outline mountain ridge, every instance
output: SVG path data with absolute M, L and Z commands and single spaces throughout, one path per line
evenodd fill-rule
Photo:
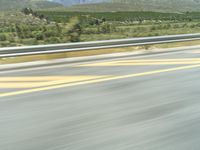
M 52 2 L 45 0 L 0 0 L 0 11 L 11 10 L 15 10 L 20 9 L 25 7 L 38 8 L 36 9 L 45 8 L 49 8 L 60 7 L 63 5 L 58 3 L 52 1 Z
M 88 11 L 86 10 L 93 11 L 144 11 L 169 12 L 174 11 L 172 12 L 177 12 L 196 11 L 200 11 L 200 0 L 115 0 L 109 1 L 103 1 L 103 3 L 98 3 L 88 4 L 88 3 L 81 5 L 74 5 L 69 8 L 68 9 L 68 10 L 73 11 L 78 11 L 76 10 L 83 11 Z M 62 0 L 64 1 L 66 0 Z
M 48 1 L 59 3 L 65 6 L 68 6 L 81 4 L 85 4 L 98 3 L 110 1 L 111 0 L 50 0 Z
M 0 11 L 5 10 L 13 10 L 20 9 L 26 7 L 30 7 L 34 9 L 49 8 L 54 8 L 58 7 L 59 10 L 76 11 L 90 11 L 88 12 L 96 11 L 103 12 L 108 11 L 106 12 L 117 11 L 144 11 L 165 12 L 177 12 L 196 11 L 200 11 L 200 0 L 147 0 L 95 0 L 0 0 Z M 63 7 L 66 6 L 66 8 Z

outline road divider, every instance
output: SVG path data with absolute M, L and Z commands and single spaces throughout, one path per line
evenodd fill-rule
M 12 57 L 23 56 L 37 55 L 48 54 L 52 54 L 68 52 L 81 51 L 95 50 L 102 49 L 117 48 L 121 47 L 140 46 L 145 45 L 160 44 L 167 43 L 180 42 L 187 41 L 200 40 L 200 33 L 195 33 L 197 34 L 185 34 L 177 35 L 159 36 L 149 37 L 135 38 L 125 39 L 107 40 L 103 41 L 83 42 L 76 43 L 58 44 L 44 45 L 32 46 L 14 47 L 4 48 L 0 48 L 0 58 Z

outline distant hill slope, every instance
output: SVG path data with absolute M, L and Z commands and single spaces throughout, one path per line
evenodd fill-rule
M 94 3 L 98 3 L 102 2 L 113 1 L 111 0 L 48 0 L 50 1 L 60 3 L 64 5 L 64 6 L 68 6 L 82 4 Z
M 200 0 L 112 0 L 112 2 L 108 2 L 110 1 L 107 2 L 95 4 L 90 4 L 76 5 L 66 9 L 73 11 L 145 11 L 172 12 L 176 12 L 195 11 L 200 11 Z
M 9 10 L 13 10 L 20 9 L 25 7 L 38 8 L 50 8 L 59 7 L 63 5 L 54 2 L 50 2 L 45 0 L 0 0 L 0 11 Z
M 136 6 L 148 6 L 153 9 L 159 7 L 163 7 L 170 8 L 176 10 L 200 10 L 200 0 L 114 0 L 112 1 L 116 3 L 130 4 Z

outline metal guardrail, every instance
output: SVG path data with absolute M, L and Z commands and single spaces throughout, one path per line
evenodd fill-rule
M 111 48 L 127 47 L 132 46 L 148 45 L 155 44 L 170 43 L 175 42 L 179 42 L 196 40 L 200 40 L 200 33 L 196 33 L 198 34 L 183 34 L 179 35 L 159 36 L 149 37 L 135 38 L 125 39 L 109 40 L 90 42 L 80 42 L 76 43 L 56 44 L 46 45 L 30 46 L 16 47 L 12 47 L 0 48 L 0 58 L 10 57 L 25 56 L 30 55 L 49 54 L 67 52 L 80 51 L 89 50 L 93 50 Z

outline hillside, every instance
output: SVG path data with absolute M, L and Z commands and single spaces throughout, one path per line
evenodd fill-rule
M 69 8 L 67 8 L 67 10 L 72 11 L 147 11 L 166 12 L 177 12 L 196 11 L 200 11 L 200 0 L 112 0 L 112 2 L 96 3 L 91 4 L 75 5 Z
M 114 0 L 112 1 L 116 3 L 131 4 L 133 6 L 139 6 L 143 8 L 148 6 L 149 7 L 152 9 L 155 9 L 159 7 L 168 8 L 170 8 L 174 10 L 184 11 L 186 10 L 190 11 L 191 10 L 200 10 L 200 0 L 147 0 L 149 1 L 143 0 Z
M 0 0 L 0 11 L 5 10 L 13 10 L 20 9 L 25 7 L 38 8 L 36 9 L 45 8 L 57 8 L 57 6 L 59 11 L 62 6 L 64 10 L 70 11 L 85 11 L 94 12 L 94 11 L 98 12 L 123 11 L 144 11 L 165 12 L 177 12 L 196 11 L 200 11 L 200 0 Z M 68 7 L 64 8 L 63 5 Z
M 9 10 L 13 10 L 20 9 L 25 7 L 38 8 L 50 8 L 59 7 L 63 5 L 53 2 L 51 2 L 43 0 L 0 0 L 0 11 Z
M 81 4 L 96 3 L 105 2 L 110 1 L 112 0 L 48 0 L 50 1 L 62 4 L 62 5 L 67 6 L 76 5 Z

